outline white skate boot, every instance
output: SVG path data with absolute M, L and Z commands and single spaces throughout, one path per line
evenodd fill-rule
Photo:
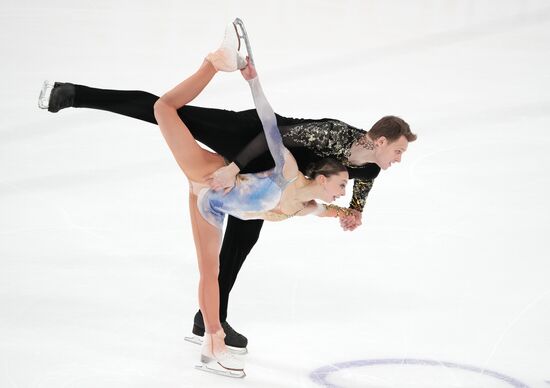
M 196 366 L 197 369 L 207 372 L 235 378 L 241 378 L 245 377 L 244 366 L 244 362 L 236 357 L 227 349 L 220 352 L 214 352 L 213 347 L 213 340 L 221 341 L 223 343 L 225 335 L 222 329 L 215 334 L 205 333 L 201 354 L 201 364 Z
M 207 55 L 206 59 L 219 71 L 230 72 L 246 67 L 246 57 L 239 51 L 241 46 L 240 39 L 236 26 L 233 22 L 227 25 L 224 38 L 219 48 L 215 51 Z

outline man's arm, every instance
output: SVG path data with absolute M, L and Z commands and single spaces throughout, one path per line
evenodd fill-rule
M 340 218 L 340 223 L 343 229 L 351 231 L 355 229 L 362 224 L 362 212 L 366 203 L 366 199 L 373 185 L 374 178 L 368 179 L 360 179 L 356 178 L 354 181 L 354 186 L 352 198 L 349 207 L 349 213 Z
M 355 180 L 354 178 L 353 193 L 349 208 L 357 211 L 362 212 L 364 208 L 366 203 L 366 199 L 369 193 L 372 188 L 374 182 L 374 178 L 368 179 L 360 179 L 356 178 Z

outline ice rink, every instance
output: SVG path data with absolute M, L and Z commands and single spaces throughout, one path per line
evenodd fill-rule
M 0 129 L 0 388 L 79 388 L 296 387 L 437 388 L 550 387 L 550 173 L 550 3 L 544 0 L 290 1 L 210 1 L 7 0 L 0 11 L 1 48 Z M 67 109 L 55 114 L 37 108 L 37 98 L 44 78 L 112 89 L 139 89 L 161 94 L 188 76 L 221 41 L 226 23 L 238 16 L 246 23 L 263 87 L 276 112 L 291 117 L 334 118 L 367 130 L 382 116 L 392 114 L 406 119 L 418 137 L 399 163 L 380 173 L 368 198 L 360 229 L 343 233 L 337 220 L 308 217 L 264 225 L 259 241 L 245 263 L 231 295 L 228 322 L 249 339 L 245 380 L 230 379 L 194 370 L 201 348 L 183 340 L 190 332 L 197 305 L 198 273 L 187 208 L 187 185 L 157 126 L 102 111 Z M 249 88 L 238 73 L 220 74 L 193 104 L 237 110 L 253 107 Z M 347 206 L 352 187 L 350 181 L 347 198 L 337 204 Z

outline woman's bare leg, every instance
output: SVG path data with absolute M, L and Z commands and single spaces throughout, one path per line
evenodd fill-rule
M 224 165 L 224 160 L 220 155 L 210 152 L 200 147 L 187 128 L 177 113 L 178 109 L 193 100 L 211 80 L 217 71 L 206 59 L 201 66 L 195 73 L 157 100 L 154 107 L 155 116 L 162 133 L 178 164 L 188 178 L 196 182 L 204 182 L 204 177 L 210 174 L 220 167 Z
M 189 198 L 189 208 L 194 239 L 197 253 L 200 276 L 198 293 L 200 309 L 202 313 L 205 325 L 206 334 L 213 334 L 223 331 L 220 321 L 219 314 L 219 286 L 218 282 L 219 268 L 219 253 L 222 235 L 220 230 L 206 221 L 201 215 L 198 209 L 197 202 L 197 196 L 190 191 Z M 217 353 L 224 351 L 226 347 L 223 337 L 216 336 L 212 336 L 212 352 Z
M 177 109 L 187 104 L 197 97 L 208 84 L 215 75 L 217 71 L 211 63 L 205 59 L 197 71 L 189 77 L 177 85 L 172 89 L 163 95 L 161 98 Z

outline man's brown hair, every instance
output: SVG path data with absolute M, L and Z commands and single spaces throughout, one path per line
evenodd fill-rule
M 417 135 L 412 133 L 408 124 L 402 119 L 396 116 L 386 116 L 378 120 L 368 132 L 369 137 L 374 141 L 383 136 L 387 139 L 390 143 L 397 140 L 403 135 L 410 142 L 417 140 Z

